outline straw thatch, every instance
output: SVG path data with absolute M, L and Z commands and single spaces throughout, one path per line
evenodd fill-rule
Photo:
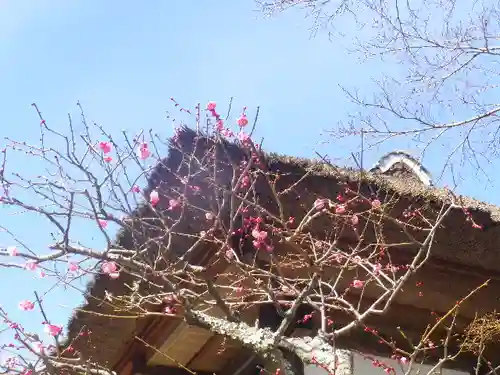
M 383 197 L 396 196 L 401 208 L 417 203 L 437 212 L 441 205 L 450 201 L 450 194 L 446 189 L 428 188 L 412 180 L 391 179 L 333 166 L 318 161 L 271 154 L 266 154 L 265 159 L 266 167 L 271 171 L 280 172 L 283 177 L 281 183 L 290 185 L 307 175 L 284 200 L 284 205 L 287 215 L 298 217 L 304 214 L 305 207 L 310 207 L 316 198 L 323 197 L 334 199 L 341 190 L 341 184 L 361 185 L 361 191 L 369 195 L 373 193 Z M 447 229 L 438 232 L 435 239 L 436 246 L 433 252 L 433 257 L 451 264 L 460 265 L 481 270 L 500 271 L 500 208 L 466 197 L 458 199 L 461 205 L 469 210 L 475 221 L 484 226 L 483 230 L 474 229 L 467 220 L 462 209 L 457 206 L 442 225 Z M 86 303 L 78 309 L 68 324 L 68 335 L 70 339 L 77 338 L 82 331 L 91 330 L 91 335 L 78 338 L 73 344 L 85 357 L 104 365 L 112 366 L 117 362 L 125 347 L 137 332 L 137 322 L 133 319 L 114 319 L 109 317 L 92 315 L 87 312 L 110 313 L 103 301 L 106 291 L 116 296 L 128 293 L 127 283 L 132 281 L 125 275 L 118 280 L 112 280 L 104 275 L 98 275 L 88 287 L 88 295 Z M 153 188 L 179 186 L 175 173 L 181 166 L 184 157 L 193 153 L 201 156 L 205 150 L 213 145 L 213 139 L 204 137 L 185 127 L 176 136 L 175 140 L 171 145 L 168 156 L 160 162 L 149 178 L 149 185 L 145 191 L 146 197 Z M 136 247 L 138 242 L 144 242 L 148 237 L 148 230 L 143 230 L 140 236 L 123 229 L 117 236 L 117 245 L 126 248 Z M 245 158 L 246 153 L 238 144 L 226 142 L 224 147 L 229 158 L 234 162 Z M 148 218 L 153 216 L 147 204 L 135 210 L 134 218 Z M 196 230 L 196 223 L 194 219 L 183 228 L 187 231 Z M 180 243 L 175 248 L 185 249 L 188 245 Z M 192 150 L 197 138 L 196 150 Z M 305 203 L 303 208 L 298 202 Z

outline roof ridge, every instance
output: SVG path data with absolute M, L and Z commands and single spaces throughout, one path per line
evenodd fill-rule
M 408 152 L 401 150 L 396 150 L 387 153 L 381 157 L 377 163 L 369 171 L 373 173 L 376 172 L 385 173 L 389 171 L 395 164 L 399 163 L 403 164 L 409 168 L 425 186 L 433 186 L 432 175 L 429 170 L 422 165 L 420 161 Z

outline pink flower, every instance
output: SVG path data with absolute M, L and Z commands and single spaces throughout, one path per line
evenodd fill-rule
M 111 279 L 118 279 L 120 275 L 120 273 L 118 272 L 113 272 L 108 274 Z
M 16 247 L 15 246 L 11 246 L 7 248 L 7 253 L 11 256 L 17 256 L 19 253 Z
M 260 231 L 256 228 L 252 231 L 252 235 L 256 240 L 261 241 L 263 241 L 267 238 L 268 234 L 268 233 L 264 231 Z
M 99 147 L 102 151 L 105 155 L 106 154 L 112 151 L 112 144 L 109 142 L 104 141 L 99 143 Z
M 222 119 L 218 119 L 216 122 L 216 130 L 220 132 L 221 131 L 224 129 L 224 123 Z
M 402 356 L 402 357 L 399 358 L 399 360 L 401 363 L 401 364 L 405 365 L 409 363 L 409 361 L 407 357 Z
M 207 107 L 207 110 L 211 111 L 215 110 L 216 106 L 216 102 L 211 101 L 209 102 L 208 103 L 206 109 Z
M 364 281 L 363 281 L 356 279 L 354 280 L 353 281 L 351 285 L 353 286 L 353 287 L 358 289 L 363 288 L 364 284 Z
M 228 250 L 226 250 L 225 255 L 229 260 L 231 260 L 235 258 L 235 255 L 234 250 L 230 249 Z
M 197 185 L 188 185 L 189 188 L 196 194 L 200 193 L 201 189 L 201 187 Z
M 107 274 L 111 274 L 116 272 L 117 270 L 117 266 L 115 262 L 110 261 L 106 261 L 101 265 L 101 269 L 103 273 Z
M 234 136 L 232 135 L 234 135 L 232 131 L 228 129 L 223 129 L 221 132 L 222 135 L 229 138 Z
M 20 302 L 18 306 L 19 306 L 20 309 L 26 311 L 30 311 L 34 309 L 34 304 L 33 302 L 26 300 L 24 300 Z
M 140 187 L 138 185 L 134 185 L 131 189 L 131 191 L 135 193 L 139 193 L 140 191 Z
M 178 199 L 170 199 L 169 202 L 169 210 L 173 210 L 179 207 L 180 207 L 181 203 L 182 202 Z
M 317 210 L 321 210 L 326 207 L 325 206 L 326 200 L 324 199 L 319 199 L 319 198 L 315 200 L 314 204 L 314 208 Z
M 151 153 L 148 148 L 148 144 L 145 142 L 143 143 L 142 143 L 138 150 L 138 157 L 142 160 L 144 160 L 150 157 Z
M 52 336 L 56 336 L 60 335 L 62 331 L 62 328 L 63 327 L 50 324 L 46 324 L 45 327 L 45 332 L 50 335 Z
M 240 131 L 238 134 L 238 139 L 243 143 L 249 142 L 250 138 L 249 134 L 245 133 L 244 131 Z
M 170 306 L 166 306 L 164 309 L 164 313 L 172 315 L 175 314 L 176 310 L 175 307 Z
M 371 202 L 372 206 L 372 207 L 377 208 L 378 208 L 382 205 L 381 204 L 380 200 L 376 199 L 375 199 Z
M 248 124 L 248 120 L 245 114 L 242 114 L 240 118 L 237 119 L 237 122 L 238 126 L 243 127 L 244 127 Z
M 250 184 L 250 178 L 248 174 L 246 175 L 244 175 L 241 181 L 241 187 L 244 188 L 248 187 Z
M 156 190 L 153 190 L 150 194 L 150 202 L 153 207 L 156 206 L 159 202 L 160 201 L 159 194 Z
M 101 228 L 104 229 L 106 228 L 108 224 L 106 220 L 100 219 L 98 219 L 98 223 Z
M 107 156 L 103 158 L 104 162 L 108 163 L 112 162 L 113 158 L 111 156 Z
M 206 220 L 209 220 L 210 221 L 215 219 L 215 215 L 213 213 L 207 212 L 205 215 Z
M 35 350 L 35 351 L 39 353 L 40 354 L 44 354 L 45 352 L 46 347 L 45 346 L 42 342 L 37 342 L 33 345 Z
M 37 268 L 37 263 L 33 261 L 27 261 L 25 265 L 25 269 L 32 271 L 36 270 Z
M 78 271 L 79 267 L 76 263 L 72 262 L 69 262 L 68 265 L 68 270 L 72 272 Z
M 351 218 L 351 224 L 355 226 L 359 223 L 359 219 L 357 215 L 353 215 Z
M 344 205 L 338 205 L 335 210 L 336 214 L 340 214 L 338 215 L 345 213 L 346 209 Z

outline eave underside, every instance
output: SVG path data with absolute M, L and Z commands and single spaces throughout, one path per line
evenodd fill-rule
M 376 337 L 362 327 L 337 340 L 337 344 L 366 354 L 389 356 L 394 353 L 388 345 L 380 344 L 380 338 L 395 342 L 399 348 L 409 350 L 408 339 L 418 342 L 426 330 L 453 308 L 455 304 L 483 283 L 486 279 L 490 279 L 488 286 L 480 290 L 462 305 L 454 322 L 456 333 L 461 332 L 474 317 L 476 313 L 482 314 L 494 311 L 498 305 L 496 298 L 490 298 L 500 293 L 500 275 L 491 273 L 486 274 L 480 270 L 461 268 L 454 265 L 435 262 L 427 264 L 419 275 L 419 279 L 411 280 L 401 295 L 384 315 L 372 316 L 366 320 L 365 325 L 377 329 L 380 337 Z M 142 358 L 149 367 L 160 366 L 168 366 L 219 374 L 229 374 L 232 368 L 244 358 L 248 358 L 248 351 L 230 340 L 214 335 L 206 330 L 188 325 L 179 318 L 156 317 L 149 320 L 139 336 L 142 340 L 133 340 L 115 368 L 120 375 L 133 358 Z M 445 366 L 469 371 L 474 364 L 477 357 L 464 351 L 457 360 L 447 363 Z M 350 317 L 339 313 L 331 316 L 336 325 L 341 326 L 351 321 Z M 444 329 L 437 329 L 430 339 L 437 343 L 445 334 Z M 430 362 L 438 359 L 442 352 L 438 349 L 428 353 Z M 487 353 L 500 353 L 500 346 L 496 344 L 490 346 Z M 255 315 L 248 314 L 247 323 L 253 323 Z M 365 298 L 365 303 L 373 302 L 373 299 Z M 452 344 L 450 349 L 458 350 L 456 345 Z M 424 280 L 421 286 L 418 280 Z M 350 296 L 354 301 L 357 296 Z M 147 348 L 143 342 L 148 342 Z

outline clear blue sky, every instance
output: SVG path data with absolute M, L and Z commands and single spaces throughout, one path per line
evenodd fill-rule
M 171 125 L 165 118 L 165 110 L 173 110 L 169 100 L 172 95 L 185 107 L 214 100 L 225 109 L 230 97 L 235 97 L 234 109 L 247 105 L 251 116 L 258 105 L 262 106 L 257 135 L 264 137 L 266 150 L 301 156 L 314 156 L 314 151 L 325 153 L 345 164 L 350 151 L 356 144 L 331 140 L 322 135 L 322 130 L 334 127 L 337 121 L 357 109 L 348 102 L 338 85 L 357 86 L 369 92 L 372 78 L 376 78 L 384 69 L 394 68 L 375 62 L 363 65 L 344 52 L 341 42 L 331 42 L 323 33 L 310 40 L 308 29 L 310 21 L 304 20 L 302 12 L 289 12 L 269 21 L 256 14 L 253 0 L 197 0 L 136 2 L 125 0 L 54 0 L 42 2 L 23 0 L 0 0 L 0 135 L 31 142 L 37 142 L 39 122 L 30 104 L 36 102 L 53 128 L 63 131 L 67 125 L 67 112 L 79 116 L 75 103 L 80 100 L 90 118 L 103 125 L 114 134 L 125 128 L 132 132 L 152 128 L 167 135 L 171 133 Z M 23 272 L 0 269 L 0 303 L 31 330 L 39 330 L 41 320 L 36 313 L 21 312 L 16 308 L 19 300 L 32 298 L 33 288 L 45 292 L 51 283 L 28 277 Z M 39 218 L 19 219 L 0 209 L 0 224 L 8 226 L 44 253 L 48 244 L 45 227 Z M 52 322 L 64 325 L 73 307 L 80 302 L 76 293 L 58 288 L 47 296 Z M 35 166 L 13 161 L 9 167 L 23 174 L 36 174 Z M 366 156 L 370 165 L 379 156 L 382 149 Z M 9 246 L 9 239 L 0 233 L 0 246 Z M 462 190 L 472 195 L 475 191 L 472 186 L 465 185 Z M 349 29 L 351 25 L 338 23 L 337 27 Z M 426 165 L 433 168 L 432 159 Z M 83 227 L 82 236 L 88 235 Z M 487 197 L 483 190 L 481 198 Z

